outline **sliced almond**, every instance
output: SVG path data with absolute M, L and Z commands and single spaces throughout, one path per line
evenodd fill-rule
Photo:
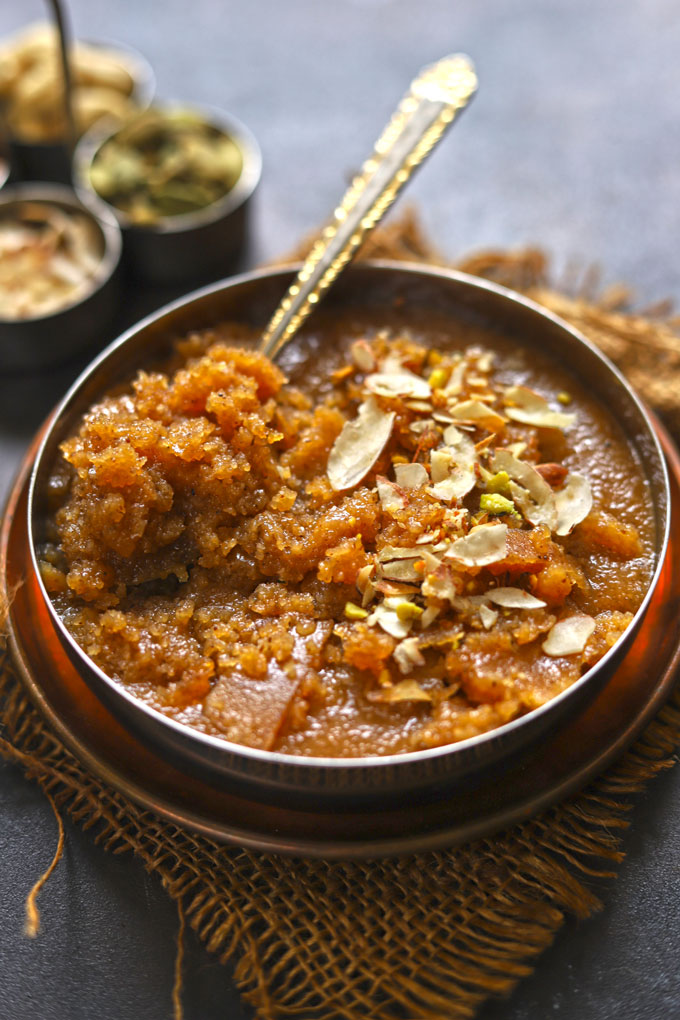
M 501 560 L 506 556 L 507 548 L 507 525 L 502 523 L 477 525 L 473 527 L 467 535 L 454 541 L 445 555 L 450 558 L 454 558 L 469 566 L 484 566 Z
M 367 373 L 374 372 L 376 365 L 376 360 L 374 354 L 366 340 L 361 339 L 355 341 L 351 344 L 350 351 L 351 357 L 354 363 L 362 372 Z
M 498 611 L 492 609 L 483 603 L 479 607 L 479 614 L 483 625 L 486 630 L 489 630 L 496 622 L 498 618 Z
M 479 400 L 469 400 L 457 404 L 450 408 L 450 412 L 455 419 L 462 421 L 470 422 L 488 429 L 493 432 L 498 432 L 502 430 L 508 420 Z
M 398 559 L 381 565 L 381 571 L 383 576 L 391 580 L 406 582 L 421 582 L 423 574 L 415 569 L 415 559 Z
M 417 419 L 410 423 L 409 430 L 418 435 L 426 432 L 434 427 L 434 420 L 427 418 L 423 419 Z M 433 414 L 433 418 L 436 418 L 436 414 Z
M 415 541 L 415 546 L 420 546 L 424 544 L 428 544 L 435 541 L 438 535 L 434 532 L 427 532 L 419 536 Z
M 367 698 L 372 701 L 383 703 L 395 703 L 403 701 L 425 701 L 429 702 L 432 700 L 431 695 L 421 688 L 415 680 L 403 680 L 392 686 L 369 692 Z
M 420 621 L 422 630 L 427 629 L 434 621 L 441 611 L 439 607 L 435 606 L 427 606 Z
M 443 431 L 443 439 L 445 444 L 453 447 L 457 447 L 466 440 L 470 441 L 468 437 L 454 424 L 452 423 Z
M 459 596 L 459 586 L 456 582 L 450 570 L 445 566 L 441 566 L 434 572 L 427 574 L 421 586 L 421 591 L 424 596 L 451 602 Z
M 534 524 L 545 524 L 553 531 L 557 522 L 557 512 L 553 490 L 537 471 L 527 462 L 519 460 L 505 449 L 499 449 L 491 460 L 491 468 L 495 472 L 505 471 L 515 484 L 510 486 L 513 498 L 522 511 L 527 520 Z
M 419 593 L 416 585 L 403 582 L 389 580 L 384 577 L 374 582 L 374 589 L 382 594 L 387 598 L 395 596 L 411 596 Z
M 454 420 L 450 414 L 439 409 L 435 409 L 432 416 L 434 420 L 440 423 L 445 424 L 453 424 Z
M 492 351 L 482 351 L 477 358 L 477 367 L 478 371 L 487 374 L 490 372 L 493 366 L 495 355 Z
M 461 357 L 452 367 L 447 385 L 444 391 L 448 398 L 455 397 L 461 392 L 466 371 L 468 367 L 467 362 Z
M 468 516 L 468 511 L 463 507 L 457 508 L 449 508 L 444 511 L 444 521 L 449 532 L 463 532 Z M 434 551 L 439 551 L 436 547 Z
M 486 592 L 486 596 L 491 602 L 504 608 L 514 608 L 531 610 L 545 607 L 546 603 L 523 590 L 516 587 L 499 587 L 501 588 L 491 589 Z
M 419 649 L 417 638 L 410 637 L 403 640 L 396 647 L 393 653 L 393 656 L 402 674 L 407 674 L 417 667 L 425 664 L 425 660 Z
M 367 564 L 358 571 L 356 582 L 356 586 L 360 593 L 363 593 L 375 569 L 373 563 Z
M 527 442 L 519 441 L 514 443 L 510 444 L 505 448 L 509 452 L 515 457 L 519 459 L 526 450 L 527 448 Z
M 475 484 L 476 480 L 475 472 L 469 468 L 465 468 L 458 471 L 453 475 L 432 486 L 428 487 L 428 491 L 436 498 L 444 502 L 449 503 L 460 500 L 471 491 Z
M 430 453 L 431 479 L 435 484 L 450 476 L 455 465 L 454 456 L 454 450 L 449 446 L 444 446 L 433 450 Z
M 590 483 L 586 477 L 576 473 L 571 473 L 566 478 L 562 489 L 555 493 L 555 503 L 557 510 L 556 534 L 561 536 L 568 535 L 578 523 L 585 519 L 592 508 L 592 495 Z
M 569 428 L 576 421 L 576 415 L 552 410 L 543 396 L 524 386 L 513 386 L 506 390 L 504 396 L 505 412 L 508 418 L 523 423 L 536 426 L 563 429 Z
M 575 615 L 559 621 L 553 625 L 542 645 L 543 651 L 548 655 L 555 657 L 566 656 L 579 653 L 583 651 L 587 642 L 595 628 L 595 621 L 587 615 Z
M 405 508 L 406 504 L 406 498 L 402 490 L 394 483 L 383 476 L 376 476 L 376 482 L 378 494 L 382 508 L 386 512 L 391 514 Z
M 421 552 L 422 560 L 425 565 L 425 572 L 430 573 L 435 572 L 441 565 L 441 560 L 430 552 L 427 548 Z
M 409 397 L 417 399 L 429 399 L 431 395 L 431 388 L 426 380 L 402 367 L 397 371 L 383 371 L 366 376 L 365 385 L 369 391 L 375 394 L 389 398 L 400 397 Z
M 408 547 L 385 545 L 380 550 L 378 554 L 378 558 L 380 562 L 386 562 L 392 560 L 417 558 L 422 555 L 423 550 L 414 546 Z
M 390 437 L 395 416 L 395 412 L 385 412 L 372 396 L 360 405 L 357 418 L 345 423 L 330 452 L 328 460 L 327 471 L 331 486 L 336 492 L 354 487 L 364 478 L 376 462 Z
M 376 606 L 373 612 L 366 621 L 368 625 L 372 626 L 376 624 L 381 627 L 384 631 L 394 637 L 399 639 L 407 637 L 411 626 L 411 622 L 402 620 L 398 615 L 395 609 L 383 603 Z
M 395 475 L 397 485 L 405 489 L 412 489 L 419 488 L 428 483 L 429 479 L 428 473 L 423 465 L 419 463 L 410 463 L 408 464 L 399 464 L 395 465 Z
M 444 437 L 448 443 L 430 452 L 431 479 L 435 484 L 427 490 L 437 498 L 449 502 L 462 499 L 476 484 L 476 472 L 477 456 L 473 441 L 453 425 L 445 430 Z

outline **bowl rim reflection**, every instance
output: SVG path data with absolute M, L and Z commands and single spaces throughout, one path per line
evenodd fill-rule
M 58 633 L 75 660 L 84 664 L 115 700 L 122 699 L 132 711 L 175 733 L 183 747 L 195 742 L 212 751 L 245 759 L 254 766 L 294 769 L 299 776 L 306 770 L 385 770 L 406 768 L 445 757 L 473 753 L 525 728 L 528 720 L 538 720 L 557 712 L 559 706 L 582 690 L 615 658 L 627 636 L 631 641 L 646 611 L 664 565 L 670 532 L 670 490 L 667 466 L 657 435 L 643 404 L 615 365 L 578 330 L 559 317 L 530 299 L 498 284 L 454 270 L 401 261 L 367 260 L 347 270 L 346 276 L 363 272 L 384 274 L 396 272 L 454 282 L 460 287 L 492 295 L 550 323 L 584 346 L 623 391 L 637 414 L 647 424 L 645 438 L 651 442 L 665 497 L 665 516 L 657 525 L 654 569 L 645 595 L 631 622 L 617 642 L 597 662 L 572 684 L 537 708 L 496 728 L 456 742 L 421 750 L 357 757 L 324 757 L 262 750 L 233 742 L 219 736 L 205 733 L 167 716 L 143 702 L 123 684 L 111 678 L 92 661 L 70 633 L 56 610 L 40 576 L 37 557 L 39 484 L 49 473 L 48 459 L 55 451 L 55 434 L 74 421 L 69 413 L 87 382 L 96 377 L 111 356 L 154 324 L 177 311 L 241 285 L 280 278 L 282 293 L 299 264 L 283 265 L 242 274 L 196 290 L 143 319 L 106 348 L 77 379 L 56 409 L 40 445 L 32 468 L 28 500 L 28 531 L 32 563 L 42 594 Z M 136 357 L 124 377 L 130 380 L 143 363 Z M 651 480 L 652 466 L 642 465 Z

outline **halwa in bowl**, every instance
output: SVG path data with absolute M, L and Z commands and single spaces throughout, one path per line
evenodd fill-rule
M 616 370 L 574 330 L 531 303 L 501 288 L 457 273 L 386 264 L 353 267 L 276 366 L 254 351 L 260 329 L 292 276 L 288 270 L 256 273 L 203 290 L 147 319 L 110 347 L 77 382 L 58 410 L 34 467 L 30 499 L 34 557 L 61 640 L 88 683 L 125 724 L 180 766 L 263 797 L 397 797 L 493 766 L 543 737 L 599 691 L 629 647 L 646 608 L 666 549 L 669 492 L 663 457 L 647 414 Z

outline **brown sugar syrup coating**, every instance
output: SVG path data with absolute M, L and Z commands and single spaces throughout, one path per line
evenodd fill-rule
M 203 731 L 254 747 L 313 756 L 357 756 L 402 752 L 446 744 L 492 729 L 535 708 L 571 684 L 616 642 L 644 597 L 653 570 L 653 520 L 648 483 L 618 425 L 572 376 L 502 337 L 469 324 L 388 313 L 319 317 L 314 331 L 297 343 L 285 373 L 246 346 L 255 337 L 231 323 L 180 340 L 172 364 L 144 373 L 93 407 L 67 442 L 49 485 L 53 514 L 41 564 L 42 576 L 65 623 L 84 650 L 105 672 L 159 711 Z M 370 465 L 358 483 L 344 484 L 362 457 Z

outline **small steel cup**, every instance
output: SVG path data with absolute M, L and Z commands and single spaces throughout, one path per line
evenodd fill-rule
M 233 116 L 213 109 L 191 107 L 206 120 L 230 136 L 239 148 L 242 158 L 242 170 L 234 186 L 221 199 L 198 211 L 164 218 L 154 224 L 140 225 L 133 223 L 126 214 L 111 204 L 105 203 L 120 224 L 124 240 L 124 258 L 132 274 L 147 283 L 154 285 L 165 285 L 204 280 L 226 272 L 243 249 L 246 242 L 251 198 L 260 180 L 262 160 L 259 145 L 250 131 Z M 116 132 L 112 131 L 104 134 L 94 128 L 77 145 L 74 156 L 74 184 L 81 197 L 94 196 L 101 202 L 90 182 L 90 168 L 97 152 Z M 180 104 L 166 104 L 159 109 L 173 109 Z
M 24 184 L 5 188 L 0 193 L 0 217 L 11 213 L 12 208 L 27 203 L 43 204 L 82 214 L 93 223 L 98 238 L 100 262 L 84 296 L 56 311 L 35 317 L 16 319 L 0 319 L 0 369 L 15 372 L 38 371 L 65 362 L 83 351 L 113 320 L 116 313 L 119 290 L 119 269 L 122 247 L 122 239 L 118 224 L 105 207 L 97 208 L 82 202 L 70 188 L 55 184 Z
M 13 180 L 58 183 L 70 186 L 72 182 L 72 152 L 67 139 L 41 142 L 24 140 L 8 131 L 8 147 Z M 134 82 L 131 98 L 140 111 L 149 107 L 154 95 L 156 83 L 153 70 L 148 62 L 140 53 L 124 44 L 113 41 L 92 42 L 88 41 L 88 45 L 119 54 L 133 78 Z

